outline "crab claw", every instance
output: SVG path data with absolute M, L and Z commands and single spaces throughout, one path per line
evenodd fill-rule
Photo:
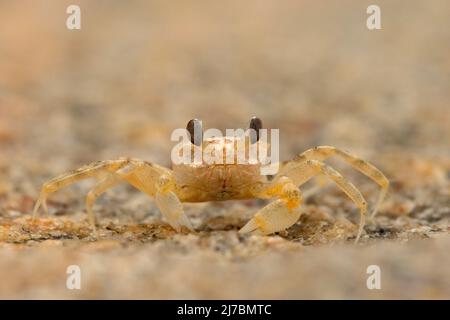
M 194 231 L 190 221 L 184 212 L 183 208 L 181 203 L 177 197 L 173 192 L 167 192 L 165 193 L 158 193 L 155 198 L 158 207 L 166 220 L 177 232 L 181 231 L 182 227 L 189 229 L 190 231 Z
M 181 232 L 183 228 L 185 228 L 189 230 L 190 232 L 194 232 L 194 230 L 191 223 L 189 219 L 185 214 L 184 211 L 181 216 L 176 220 L 170 221 L 168 221 L 171 226 L 178 232 Z
M 246 233 L 253 234 L 261 235 L 262 233 L 258 226 L 257 221 L 256 223 L 255 218 L 253 218 L 245 224 L 239 231 L 239 233 L 244 234 Z
M 250 221 L 239 230 L 240 234 L 246 233 L 267 235 L 276 232 L 284 230 L 297 222 L 301 214 L 300 207 L 290 208 L 286 201 L 280 199 L 269 204 L 256 213 Z

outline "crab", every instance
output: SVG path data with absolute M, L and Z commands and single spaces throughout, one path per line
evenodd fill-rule
M 108 189 L 122 182 L 126 182 L 154 199 L 158 208 L 170 226 L 179 232 L 183 229 L 194 231 L 191 223 L 184 211 L 182 203 L 247 199 L 273 199 L 273 201 L 261 208 L 238 232 L 267 235 L 287 229 L 298 221 L 302 213 L 303 196 L 299 187 L 315 176 L 320 175 L 335 183 L 354 203 L 359 209 L 360 218 L 358 231 L 355 238 L 355 243 L 359 240 L 363 231 L 367 210 L 367 203 L 360 191 L 337 171 L 323 161 L 333 156 L 339 157 L 378 184 L 381 190 L 370 216 L 374 217 L 388 190 L 389 181 L 381 171 L 371 164 L 343 150 L 330 146 L 319 146 L 307 150 L 288 161 L 280 163 L 278 172 L 271 176 L 260 174 L 261 163 L 255 162 L 211 164 L 203 162 L 197 163 L 172 163 L 172 169 L 138 159 L 124 158 L 95 162 L 73 171 L 66 172 L 43 184 L 41 191 L 33 211 L 34 220 L 41 206 L 48 212 L 46 200 L 50 194 L 77 181 L 88 178 L 96 178 L 98 181 L 88 193 L 86 199 L 88 219 L 94 233 L 96 233 L 96 225 L 93 207 L 95 200 Z M 246 139 L 245 144 L 258 144 L 261 148 L 265 142 L 261 141 L 258 134 L 263 127 L 260 118 L 252 117 L 249 127 L 257 134 L 246 137 L 221 137 L 203 138 L 202 122 L 197 119 L 189 120 L 186 129 L 190 138 L 186 143 L 189 151 L 210 146 L 225 153 L 235 150 L 238 139 Z

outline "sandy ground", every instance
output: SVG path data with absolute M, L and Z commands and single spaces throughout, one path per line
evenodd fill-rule
M 82 30 L 69 32 L 65 27 L 67 1 L 1 1 L 0 15 L 0 298 L 291 298 L 405 298 L 450 299 L 449 221 L 450 217 L 450 59 L 450 4 L 445 1 L 377 1 L 382 10 L 382 31 L 368 31 L 365 25 L 367 4 L 360 1 L 226 1 L 185 1 L 176 5 L 165 1 L 81 1 Z M 170 165 L 171 131 L 197 116 L 207 128 L 245 128 L 252 115 L 258 115 L 267 127 L 280 129 L 281 158 L 286 160 L 315 145 L 331 145 L 350 150 L 379 167 L 391 181 L 391 189 L 374 222 L 368 223 L 359 244 L 353 244 L 358 222 L 358 211 L 339 189 L 330 184 L 307 198 L 300 222 L 283 232 L 269 237 L 240 235 L 236 232 L 267 202 L 259 200 L 190 204 L 184 206 L 197 232 L 176 234 L 163 220 L 152 200 L 128 186 L 117 186 L 97 201 L 95 211 L 99 221 L 99 237 L 93 238 L 86 217 L 83 199 L 94 181 L 84 181 L 53 194 L 49 202 L 50 214 L 31 224 L 30 214 L 42 183 L 60 173 L 96 160 L 113 159 L 123 156 L 136 157 L 163 165 Z M 377 185 L 334 158 L 330 162 L 360 189 L 372 206 L 378 191 Z M 82 273 L 82 290 L 66 289 L 67 266 L 79 265 Z M 381 290 L 367 290 L 367 266 L 378 265 L 381 270 Z M 313 181 L 303 188 L 307 192 L 321 181 Z

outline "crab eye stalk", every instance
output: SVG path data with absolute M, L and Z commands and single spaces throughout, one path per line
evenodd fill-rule
M 249 129 L 254 129 L 250 131 L 250 140 L 252 144 L 257 142 L 258 140 L 259 142 L 260 134 L 259 130 L 262 129 L 262 122 L 260 118 L 253 116 L 255 117 L 252 117 L 249 125 Z
M 192 119 L 187 123 L 187 127 L 186 128 L 189 133 L 191 143 L 199 147 L 202 143 L 203 136 L 202 121 L 197 119 Z

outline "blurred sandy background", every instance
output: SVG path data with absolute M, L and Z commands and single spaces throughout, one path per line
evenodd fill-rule
M 382 31 L 368 31 L 366 25 L 368 1 L 110 1 L 76 1 L 82 11 L 82 30 L 70 31 L 65 28 L 66 7 L 75 1 L 20 1 L 0 0 L 0 278 L 0 298 L 446 298 L 450 298 L 449 176 L 450 170 L 450 3 L 446 1 L 376 1 L 382 12 Z M 314 145 L 332 145 L 350 150 L 381 168 L 392 182 L 392 188 L 374 224 L 368 224 L 359 246 L 352 245 L 358 219 L 357 210 L 341 192 L 331 185 L 307 200 L 307 214 L 294 227 L 273 237 L 238 237 L 237 231 L 264 203 L 259 201 L 195 204 L 185 205 L 198 234 L 175 234 L 165 223 L 151 200 L 127 186 L 119 186 L 99 199 L 95 208 L 101 227 L 99 242 L 90 237 L 83 201 L 91 183 L 83 182 L 54 194 L 49 201 L 50 217 L 42 216 L 39 229 L 29 226 L 29 215 L 42 183 L 57 174 L 93 161 L 129 155 L 169 166 L 171 148 L 170 133 L 195 117 L 202 119 L 205 127 L 244 129 L 252 115 L 258 115 L 267 127 L 280 129 L 281 159 L 288 159 Z M 338 161 L 330 161 L 359 187 L 371 204 L 376 196 L 377 186 Z M 69 264 L 79 264 L 82 270 L 82 291 L 66 290 L 66 269 Z M 366 268 L 375 263 L 382 269 L 382 290 L 369 291 L 366 287 Z

